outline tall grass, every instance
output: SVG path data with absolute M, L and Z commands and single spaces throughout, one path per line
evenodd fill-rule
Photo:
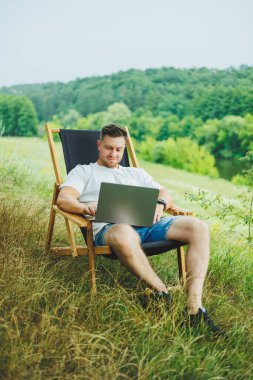
M 184 292 L 176 292 L 172 308 L 157 314 L 155 310 L 144 310 L 140 302 L 145 287 L 116 262 L 102 258 L 97 258 L 97 274 L 98 294 L 94 297 L 90 296 L 87 258 L 57 258 L 45 252 L 44 247 L 50 203 L 51 178 L 38 176 L 31 164 L 20 156 L 19 162 L 9 158 L 0 168 L 0 176 L 4 178 L 0 200 L 0 235 L 0 284 L 1 288 L 0 319 L 0 377 L 4 379 L 183 379 L 253 379 L 253 313 L 252 290 L 253 256 L 247 245 L 233 237 L 225 238 L 221 226 L 215 224 L 212 228 L 212 254 L 204 294 L 205 305 L 212 316 L 229 334 L 228 340 L 214 340 L 203 330 L 186 329 L 182 324 L 185 296 Z M 151 258 L 152 265 L 168 285 L 176 281 L 176 261 L 174 252 Z M 53 240 L 64 243 L 66 239 L 64 224 L 57 220 L 58 227 Z M 161 166 L 150 165 L 151 171 L 156 169 L 156 179 L 166 178 L 169 169 Z M 184 184 L 181 172 L 173 170 L 174 180 L 187 186 L 190 176 Z M 194 181 L 204 181 L 203 177 L 194 176 Z M 227 197 L 229 193 L 230 184 L 226 184 Z M 179 201 L 185 202 L 182 196 Z

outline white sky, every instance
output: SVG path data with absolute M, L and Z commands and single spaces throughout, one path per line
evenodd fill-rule
M 55 81 L 69 81 L 81 77 L 109 74 L 131 68 L 143 69 L 153 67 L 171 66 L 184 68 L 201 66 L 223 68 L 245 64 L 253 66 L 253 0 L 0 0 L 0 86 L 16 84 Z

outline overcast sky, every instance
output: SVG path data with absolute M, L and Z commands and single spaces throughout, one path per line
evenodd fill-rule
M 171 66 L 183 68 L 207 66 L 215 68 L 238 67 L 242 64 L 253 65 L 253 0 L 0 0 L 0 86 L 16 84 L 55 81 L 69 81 L 81 77 L 109 74 L 122 70 L 133 68 L 143 69 L 153 67 Z

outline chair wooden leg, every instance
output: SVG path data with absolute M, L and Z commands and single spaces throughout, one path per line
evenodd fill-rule
M 54 209 L 51 207 L 49 223 L 48 228 L 46 240 L 46 248 L 45 246 L 46 251 L 50 250 L 51 243 L 52 239 L 56 213 Z M 54 191 L 52 201 L 52 206 L 56 204 L 56 201 L 59 193 L 59 189 L 57 184 L 55 183 L 54 187 Z
M 97 291 L 96 285 L 95 268 L 95 253 L 93 240 L 92 225 L 90 224 L 87 229 L 87 238 L 88 256 L 89 262 L 90 280 L 91 290 L 94 295 Z
M 73 257 L 77 257 L 78 255 L 77 247 L 76 245 L 74 233 L 73 228 L 73 223 L 71 222 L 66 218 L 65 219 L 66 225 L 69 239 Z
M 50 218 L 49 221 L 47 234 L 46 241 L 46 245 L 45 247 L 46 251 L 49 251 L 50 249 L 53 233 L 56 212 L 55 212 L 52 207 L 50 214 Z
M 180 247 L 178 248 L 177 249 L 178 266 L 179 274 L 179 280 L 180 284 L 184 287 L 186 286 L 186 276 L 185 259 L 184 247 Z

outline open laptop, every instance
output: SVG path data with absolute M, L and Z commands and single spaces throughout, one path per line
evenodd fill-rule
M 137 186 L 117 184 L 102 182 L 100 189 L 97 209 L 96 216 L 94 217 L 84 215 L 88 219 L 96 222 L 115 223 L 125 223 L 134 226 L 139 226 L 148 227 L 154 224 L 153 222 L 159 191 L 158 189 Z

